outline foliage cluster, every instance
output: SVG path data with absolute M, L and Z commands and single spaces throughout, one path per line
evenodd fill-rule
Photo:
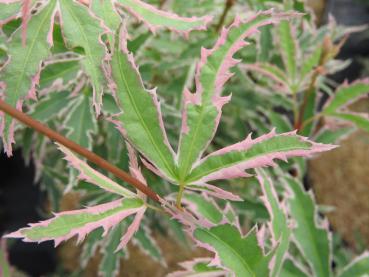
M 104 254 L 98 272 L 103 276 L 113 276 L 119 273 L 119 260 L 127 256 L 127 243 L 132 240 L 156 261 L 164 263 L 160 249 L 152 235 L 152 230 L 166 230 L 180 240 L 187 240 L 214 253 L 214 258 L 195 259 L 181 264 L 183 269 L 168 276 L 363 276 L 369 272 L 369 255 L 364 253 L 356 257 L 341 245 L 333 245 L 328 223 L 315 201 L 312 192 L 304 190 L 303 179 L 307 171 L 307 158 L 332 149 L 344 137 L 357 128 L 369 131 L 368 115 L 350 111 L 350 104 L 369 93 L 369 79 L 336 85 L 328 76 L 346 67 L 348 62 L 335 59 L 348 34 L 359 29 L 337 26 L 332 18 L 327 25 L 317 28 L 312 12 L 300 1 L 275 1 L 252 0 L 227 1 L 213 0 L 191 1 L 92 0 L 88 1 L 66 0 L 1 0 L 0 5 L 0 27 L 1 99 L 121 168 L 157 193 L 159 201 L 154 201 L 110 174 L 92 166 L 65 146 L 52 144 L 44 137 L 19 125 L 8 114 L 1 114 L 0 127 L 4 151 L 11 156 L 13 143 L 18 140 L 26 157 L 35 161 L 41 186 L 47 191 L 55 213 L 52 218 L 8 234 L 6 238 L 20 238 L 28 242 L 54 241 L 56 245 L 77 235 L 78 242 L 84 241 L 81 257 L 81 271 L 97 250 Z M 59 212 L 59 204 L 63 192 L 73 191 L 80 195 L 82 209 Z

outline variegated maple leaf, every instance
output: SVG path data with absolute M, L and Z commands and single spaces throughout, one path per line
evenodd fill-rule
M 204 157 L 202 155 L 214 137 L 221 116 L 222 106 L 230 100 L 230 96 L 222 96 L 222 89 L 225 83 L 231 76 L 229 69 L 240 61 L 233 60 L 233 55 L 241 48 L 247 46 L 246 38 L 258 32 L 260 27 L 270 24 L 274 24 L 299 15 L 294 13 L 275 13 L 271 11 L 263 11 L 255 14 L 245 19 L 238 17 L 230 27 L 223 30 L 213 49 L 209 50 L 203 48 L 196 72 L 196 93 L 185 92 L 181 134 L 177 154 L 172 148 L 167 138 L 156 90 L 147 90 L 144 85 L 133 56 L 127 49 L 127 32 L 123 26 L 120 35 L 116 34 L 114 51 L 110 60 L 111 71 L 109 75 L 111 79 L 110 85 L 115 94 L 122 113 L 116 116 L 113 121 L 132 145 L 142 154 L 144 164 L 155 173 L 180 187 L 179 201 L 185 187 L 191 189 L 202 190 L 227 199 L 236 198 L 206 183 L 215 180 L 250 176 L 245 171 L 249 169 L 275 165 L 274 159 L 286 160 L 292 157 L 307 156 L 334 148 L 334 146 L 315 143 L 292 132 L 277 134 L 274 130 L 267 134 L 255 139 L 249 136 L 243 141 L 216 151 Z
M 125 247 L 128 242 L 134 235 L 138 229 L 141 221 L 146 210 L 145 197 L 140 194 L 133 193 L 92 168 L 86 163 L 80 159 L 69 150 L 63 146 L 59 146 L 60 150 L 65 154 L 65 158 L 73 168 L 79 171 L 79 178 L 99 187 L 106 191 L 120 196 L 120 198 L 114 201 L 78 210 L 56 213 L 53 218 L 39 223 L 30 224 L 29 227 L 24 228 L 6 235 L 5 238 L 21 238 L 27 242 L 41 242 L 50 240 L 54 241 L 56 246 L 62 242 L 76 236 L 78 237 L 78 242 L 83 241 L 88 234 L 99 228 L 103 228 L 103 237 L 109 232 L 109 230 L 119 225 L 119 223 L 128 217 L 134 215 L 134 219 L 126 231 L 122 236 L 116 251 Z M 131 174 L 145 183 L 132 153 L 131 160 Z
M 78 63 L 89 78 L 93 91 L 93 103 L 97 115 L 101 113 L 102 103 L 102 97 L 107 88 L 107 84 L 103 64 L 108 52 L 107 45 L 103 38 L 106 34 L 112 44 L 111 37 L 118 28 L 122 21 L 121 7 L 140 20 L 146 23 L 153 32 L 159 28 L 163 27 L 186 36 L 193 30 L 205 30 L 212 17 L 206 16 L 201 18 L 193 17 L 189 18 L 179 16 L 173 13 L 162 11 L 144 2 L 137 0 L 122 1 L 110 0 L 103 1 L 97 0 L 88 1 L 66 0 L 48 0 L 42 1 L 26 0 L 24 1 L 7 1 L 0 3 L 0 27 L 7 22 L 22 16 L 22 26 L 17 29 L 6 44 L 8 59 L 0 74 L 0 86 L 3 90 L 0 96 L 9 104 L 21 110 L 25 99 L 31 98 L 36 101 L 36 92 L 38 88 L 40 76 L 46 61 L 52 54 L 54 27 L 60 25 L 64 41 L 68 50 L 79 49 L 80 57 Z M 14 140 L 14 132 L 15 122 L 7 115 L 0 113 L 0 134 L 3 140 L 4 149 L 10 157 Z M 58 20 L 55 26 L 54 22 L 56 15 Z

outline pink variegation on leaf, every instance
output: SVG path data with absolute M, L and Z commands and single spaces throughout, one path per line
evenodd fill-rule
M 82 215 L 98 216 L 107 214 L 110 211 L 118 210 L 124 200 L 120 199 L 115 201 L 108 203 L 86 208 L 85 209 L 63 212 L 55 214 L 53 218 L 39 223 L 29 224 L 30 227 L 24 228 L 4 236 L 6 238 L 21 238 L 26 242 L 37 242 L 39 243 L 45 241 L 53 240 L 56 246 L 65 241 L 75 236 L 78 238 L 77 242 L 79 243 L 83 241 L 87 234 L 98 228 L 102 227 L 104 230 L 103 237 L 108 233 L 110 229 L 118 224 L 124 219 L 131 215 L 142 212 L 142 209 L 145 209 L 144 206 L 121 210 L 108 216 L 103 217 L 100 219 L 85 223 L 81 226 L 72 228 L 62 221 L 62 218 L 70 218 Z M 69 227 L 70 229 L 60 234 L 54 233 L 54 228 L 52 228 L 50 232 L 44 235 L 42 231 L 47 232 L 47 228 L 56 224 L 62 226 L 67 229 Z M 40 231 L 35 233 L 33 229 L 37 229 Z
M 298 136 L 295 131 L 290 132 L 277 135 L 274 128 L 270 133 L 261 136 L 255 139 L 252 139 L 251 134 L 244 140 L 235 144 L 224 148 L 210 154 L 197 162 L 194 166 L 192 174 L 193 183 L 197 183 L 199 184 L 208 182 L 213 180 L 238 178 L 243 177 L 250 177 L 251 175 L 245 171 L 248 169 L 270 166 L 276 166 L 275 159 L 286 161 L 288 158 L 295 157 L 308 157 L 318 153 L 333 149 L 337 146 L 311 142 L 306 137 Z M 244 160 L 240 160 L 236 163 L 224 167 L 216 170 L 198 179 L 196 178 L 197 174 L 196 170 L 201 171 L 199 170 L 211 162 L 211 159 L 223 156 L 230 153 L 245 152 L 249 151 L 258 144 L 265 142 L 278 136 L 279 137 L 294 138 L 302 143 L 306 143 L 309 145 L 305 149 L 302 147 L 288 149 L 288 144 L 286 150 L 282 151 L 275 151 L 263 153 L 252 158 Z
M 176 14 L 158 9 L 151 5 L 140 0 L 131 0 L 127 1 L 119 0 L 116 2 L 132 15 L 147 26 L 151 32 L 155 34 L 161 28 L 166 28 L 174 32 L 181 34 L 185 37 L 188 38 L 190 32 L 196 30 L 206 30 L 207 26 L 212 21 L 213 17 L 211 16 L 205 16 L 200 18 L 195 16 L 191 17 L 183 17 Z M 149 16 L 145 17 L 142 13 L 143 11 L 149 13 L 158 20 L 152 22 Z M 162 20 L 159 23 L 159 18 Z

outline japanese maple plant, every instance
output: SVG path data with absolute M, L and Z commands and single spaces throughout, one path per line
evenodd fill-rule
M 353 30 L 333 30 L 336 26 L 331 21 L 329 28 L 319 29 L 314 25 L 312 16 L 300 1 L 224 1 L 194 1 L 187 11 L 183 7 L 190 4 L 176 1 L 182 14 L 198 14 L 187 18 L 168 11 L 165 1 L 113 0 L 78 1 L 74 0 L 0 0 L 1 91 L 1 132 L 3 149 L 10 156 L 18 134 L 25 155 L 35 160 L 38 177 L 49 194 L 56 212 L 51 218 L 7 234 L 4 238 L 20 238 L 27 242 L 55 241 L 55 246 L 74 237 L 82 244 L 81 269 L 99 248 L 103 255 L 98 273 L 104 276 L 116 276 L 119 272 L 119 261 L 127 251 L 127 243 L 132 240 L 154 259 L 164 263 L 161 252 L 150 231 L 153 222 L 176 229 L 178 241 L 187 236 L 195 245 L 211 251 L 214 257 L 206 257 L 182 263 L 183 270 L 172 272 L 170 276 L 363 276 L 369 272 L 369 255 L 365 253 L 345 264 L 335 262 L 328 221 L 317 210 L 313 195 L 302 186 L 307 157 L 335 148 L 339 138 L 351 131 L 353 122 L 357 127 L 369 130 L 368 116 L 349 111 L 348 105 L 369 92 L 369 80 L 361 80 L 340 86 L 321 109 L 315 105 L 329 74 L 345 66 L 335 58 L 346 35 Z M 248 107 L 250 129 L 255 133 L 236 143 L 223 120 L 235 120 L 236 113 L 227 112 L 222 117 L 222 109 L 233 103 L 229 89 L 254 91 L 256 101 L 245 92 L 242 101 L 253 103 L 254 107 Z M 82 194 L 81 209 L 59 212 L 60 191 L 74 191 Z M 251 196 L 268 215 L 262 219 L 244 220 L 248 215 L 241 204 Z M 325 125 L 327 117 L 345 123 L 330 129 Z M 52 144 L 34 131 L 39 131 L 55 140 L 57 144 Z M 261 108 L 269 121 L 260 124 Z M 284 107 L 285 115 L 276 114 L 275 107 Z M 33 128 L 25 130 L 13 117 Z M 245 88 L 242 77 L 253 87 Z M 156 81 L 160 89 L 149 89 Z M 291 168 L 299 169 L 297 174 L 291 174 Z M 15 114 L 11 107 L 24 112 Z M 249 186 L 254 189 L 246 196 Z M 166 77 L 166 71 L 175 73 Z

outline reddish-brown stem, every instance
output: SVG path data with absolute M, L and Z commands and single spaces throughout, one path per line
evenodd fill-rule
M 321 54 L 318 66 L 315 70 L 311 79 L 309 86 L 304 95 L 304 98 L 299 111 L 298 119 L 294 123 L 294 128 L 300 131 L 303 127 L 307 125 L 307 124 L 303 122 L 305 110 L 307 105 L 310 94 L 313 93 L 316 88 L 316 83 L 319 77 L 324 71 L 323 67 L 328 60 L 335 57 L 339 52 L 342 47 L 347 40 L 348 36 L 347 35 L 341 39 L 341 41 L 337 45 L 333 45 L 331 38 L 327 36 L 324 40 L 323 45 L 323 50 Z
M 226 0 L 226 1 L 223 12 L 218 23 L 216 27 L 216 31 L 219 32 L 222 27 L 223 26 L 227 15 L 229 11 L 232 7 L 235 4 L 236 0 Z
M 159 202 L 159 196 L 147 186 L 124 171 L 113 165 L 101 157 L 90 151 L 84 148 L 78 144 L 68 139 L 57 132 L 52 130 L 38 121 L 34 119 L 4 102 L 5 101 L 0 100 L 0 109 L 9 115 L 40 133 L 46 136 L 52 140 L 57 142 L 68 148 L 78 154 L 84 157 L 89 161 L 93 163 L 101 168 L 106 170 L 114 175 L 120 179 L 130 184 L 145 194 L 150 198 L 155 201 Z

